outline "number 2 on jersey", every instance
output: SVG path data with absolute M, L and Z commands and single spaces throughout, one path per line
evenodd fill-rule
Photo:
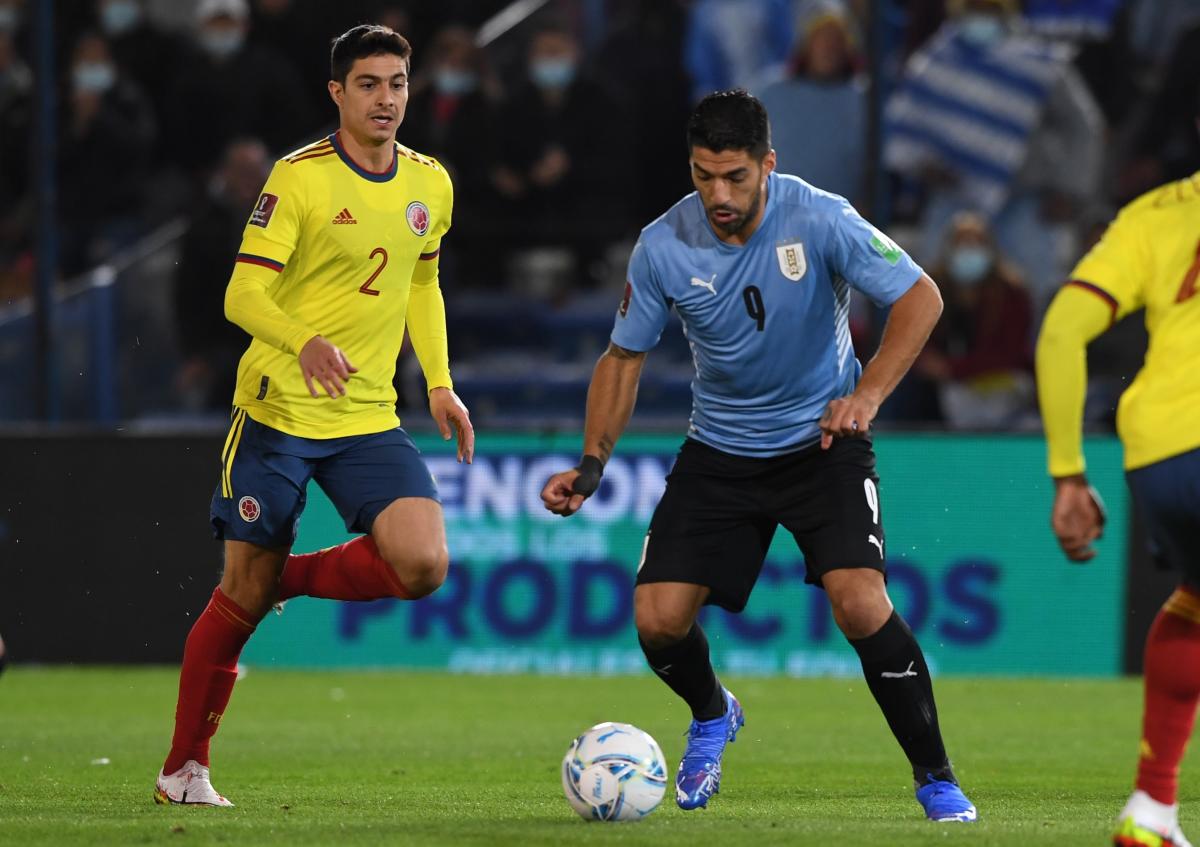
M 1197 283 L 1200 276 L 1200 242 L 1198 242 L 1195 257 L 1189 269 L 1185 275 L 1175 301 L 1177 303 L 1182 303 L 1196 295 L 1197 291 Z
M 364 294 L 372 296 L 379 296 L 382 292 L 377 289 L 371 288 L 372 283 L 376 280 L 386 267 L 388 262 L 388 255 L 385 249 L 381 247 L 376 247 L 370 254 L 369 258 L 374 259 L 377 255 L 382 256 L 382 261 L 368 279 L 360 286 L 359 291 Z

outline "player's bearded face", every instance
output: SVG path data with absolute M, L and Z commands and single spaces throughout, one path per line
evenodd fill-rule
M 761 207 L 762 193 L 759 182 L 755 180 L 753 193 L 747 199 L 745 205 L 740 207 L 731 201 L 716 202 L 710 205 L 706 203 L 706 212 L 714 227 L 729 235 L 734 235 L 742 231 L 750 220 L 756 216 Z
M 761 160 L 754 158 L 746 151 L 722 151 L 718 153 L 697 147 L 693 149 L 691 164 L 693 183 L 701 197 L 708 219 L 716 231 L 728 236 L 734 236 L 742 232 L 751 222 L 756 220 L 762 210 L 766 177 L 773 168 L 773 151 Z
M 330 83 L 330 92 L 341 111 L 342 125 L 362 143 L 391 143 L 404 116 L 408 97 L 408 62 L 393 54 L 381 54 L 356 60 L 347 76 L 344 86 L 335 81 Z

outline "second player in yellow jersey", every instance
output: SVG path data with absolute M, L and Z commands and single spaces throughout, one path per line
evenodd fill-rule
M 427 380 L 430 413 L 445 439 L 457 436 L 457 458 L 470 463 L 475 440 L 467 409 L 451 388 L 444 310 L 438 279 L 438 256 L 451 221 L 452 185 L 440 163 L 397 144 L 396 133 L 406 112 L 411 46 L 389 27 L 363 24 L 333 40 L 327 90 L 340 115 L 338 132 L 279 160 L 251 213 L 226 294 L 226 315 L 254 339 L 240 362 L 231 423 L 221 455 L 222 472 L 209 508 L 214 535 L 225 542 L 221 583 L 193 626 L 185 646 L 171 747 L 156 781 L 154 796 L 158 803 L 232 805 L 211 786 L 209 747 L 232 693 L 240 651 L 272 605 L 299 596 L 345 601 L 414 600 L 436 591 L 446 578 L 450 558 L 437 485 L 411 437 L 398 424 L 392 379 L 406 327 Z M 312 482 L 325 494 L 355 538 L 337 546 L 298 555 L 291 552 Z
M 1148 634 L 1144 654 L 1144 709 L 1135 788 L 1118 817 L 1112 843 L 1124 847 L 1187 845 L 1178 821 L 1179 771 L 1200 698 L 1200 288 L 1200 177 L 1199 173 L 1146 194 L 1126 207 L 1098 243 L 1081 261 L 1047 313 L 1036 350 L 1039 394 L 1049 449 L 1049 469 L 1056 482 L 1051 524 L 1063 550 L 1075 562 L 1093 558 L 1092 544 L 1099 538 L 1105 518 L 1097 496 L 1085 479 L 1081 435 L 1086 377 L 1086 344 L 1122 317 L 1144 306 L 1149 345 L 1142 369 L 1120 399 L 1117 427 L 1125 449 L 1126 480 L 1155 560 L 1179 572 L 1180 584 L 1158 613 Z
M 392 380 L 406 325 L 430 388 L 450 387 L 444 307 L 438 281 L 438 262 L 441 240 L 451 223 L 452 187 L 446 171 L 437 161 L 396 144 L 388 170 L 376 173 L 353 161 L 337 133 L 293 153 L 277 162 L 248 222 L 226 297 L 226 314 L 254 337 L 240 364 L 234 403 L 261 423 L 297 436 L 325 438 L 378 432 L 398 425 Z M 337 345 L 356 369 L 341 398 L 313 397 L 295 360 L 303 346 L 318 334 Z

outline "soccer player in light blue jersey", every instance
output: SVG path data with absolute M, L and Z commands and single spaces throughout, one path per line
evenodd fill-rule
M 975 821 L 976 810 L 958 786 L 942 741 L 928 667 L 911 630 L 894 609 L 885 589 L 885 545 L 870 426 L 878 410 L 920 352 L 942 309 L 937 285 L 895 243 L 864 220 L 846 200 L 776 170 L 767 114 L 758 100 L 742 90 L 710 94 L 695 107 L 687 128 L 694 191 L 644 229 L 630 259 L 627 282 L 609 347 L 596 366 L 588 394 L 583 455 L 577 467 L 552 476 L 541 493 L 547 509 L 564 516 L 574 514 L 599 485 L 604 466 L 631 416 L 645 353 L 657 344 L 671 308 L 678 313 L 694 356 L 693 407 L 689 428 L 646 536 L 635 592 L 635 617 L 640 643 L 652 669 L 693 711 L 688 743 L 675 780 L 680 808 L 702 808 L 719 789 L 723 751 L 745 721 L 741 703 L 718 681 L 710 662 L 708 643 L 695 617 L 704 603 L 742 612 L 779 524 L 793 534 L 806 559 L 807 581 L 825 589 L 837 624 L 857 652 L 870 689 L 911 765 L 917 798 L 932 821 Z M 856 359 L 847 322 L 851 287 L 891 310 L 878 351 L 864 369 Z

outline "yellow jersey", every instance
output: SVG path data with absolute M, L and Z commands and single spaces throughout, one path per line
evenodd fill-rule
M 444 306 L 438 282 L 438 258 L 442 239 L 451 224 L 452 188 L 448 173 L 437 161 L 396 144 L 389 169 L 373 173 L 351 159 L 336 133 L 277 161 L 246 225 L 225 300 L 226 317 L 248 331 L 253 338 L 239 365 L 234 403 L 257 422 L 294 435 L 311 438 L 329 438 L 380 432 L 399 426 L 393 377 L 406 326 L 430 389 L 450 386 Z M 297 357 L 304 345 L 318 334 L 340 348 L 358 371 L 350 376 L 344 397 L 310 396 Z
M 1200 447 L 1200 191 L 1200 171 L 1189 178 L 1160 187 L 1127 205 L 1093 248 L 1076 266 L 1067 287 L 1097 296 L 1108 306 L 1107 325 L 1144 306 L 1149 345 L 1143 366 L 1118 403 L 1117 427 L 1125 449 L 1125 467 L 1132 470 Z M 1077 434 L 1071 446 L 1068 431 L 1053 425 L 1054 407 L 1070 390 L 1058 391 L 1052 383 L 1041 390 L 1050 446 L 1051 473 L 1057 477 L 1082 471 Z M 1043 337 L 1058 312 L 1061 324 L 1067 326 L 1089 307 L 1079 302 L 1069 315 L 1057 300 L 1069 292 L 1065 289 L 1048 312 Z M 1054 372 L 1071 366 L 1039 349 L 1039 378 L 1051 383 L 1060 376 Z M 1080 333 L 1089 340 L 1106 326 L 1094 331 L 1084 326 Z

